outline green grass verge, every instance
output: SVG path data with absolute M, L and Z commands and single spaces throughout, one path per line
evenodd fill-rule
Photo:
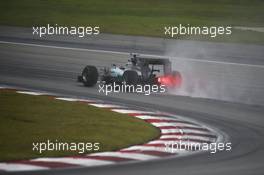
M 1 2 L 0 11 L 0 24 L 4 25 L 33 26 L 38 25 L 55 24 L 71 26 L 100 26 L 102 32 L 111 33 L 137 35 L 142 35 L 164 37 L 162 28 L 166 25 L 178 26 L 178 24 L 188 24 L 198 26 L 225 25 L 254 27 L 264 27 L 264 15 L 263 11 L 264 7 L 264 0 L 172 0 L 117 0 L 63 0 L 9 0 Z M 264 43 L 264 33 L 258 32 L 253 32 L 234 30 L 231 36 L 218 38 L 202 37 L 193 37 L 185 36 L 180 39 L 210 40 L 215 41 Z
M 121 114 L 108 111 L 110 110 L 93 107 L 86 104 L 82 104 L 74 102 L 67 102 L 53 99 L 46 96 L 35 96 L 19 94 L 11 91 L 1 90 L 0 95 L 0 161 L 4 161 L 18 159 L 27 159 L 36 157 L 51 156 L 57 156 L 74 155 L 78 154 L 77 152 L 67 151 L 47 151 L 40 154 L 36 151 L 32 151 L 33 146 L 32 145 L 33 142 L 46 142 L 48 139 L 55 142 L 56 139 L 62 142 L 73 142 L 77 143 L 82 142 L 100 142 L 100 151 L 107 151 L 120 149 L 131 145 L 144 143 L 159 136 L 159 130 L 142 120 Z

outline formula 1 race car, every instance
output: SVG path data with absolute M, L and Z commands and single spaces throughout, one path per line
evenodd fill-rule
M 181 74 L 177 71 L 171 71 L 171 63 L 169 59 L 154 58 L 142 57 L 136 54 L 131 54 L 132 56 L 128 62 L 128 63 L 122 66 L 118 66 L 114 64 L 110 67 L 105 67 L 99 70 L 97 67 L 91 65 L 87 65 L 83 70 L 81 75 L 78 76 L 78 81 L 83 83 L 86 86 L 90 87 L 95 85 L 98 81 L 98 80 L 106 84 L 114 84 L 112 83 L 120 84 L 124 82 L 131 85 L 144 84 L 152 85 L 155 84 L 159 85 L 163 85 L 170 88 L 176 88 L 180 86 L 182 81 Z

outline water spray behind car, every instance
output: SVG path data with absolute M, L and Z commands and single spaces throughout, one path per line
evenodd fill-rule
M 210 42 L 203 45 L 199 45 L 199 42 L 181 41 L 176 41 L 169 43 L 166 47 L 165 56 L 171 58 L 172 67 L 180 72 L 183 80 L 181 88 L 175 89 L 171 89 L 169 93 L 176 95 L 204 98 L 215 99 L 227 101 L 245 101 L 246 98 L 244 97 L 245 91 L 237 91 L 234 86 L 231 85 L 231 81 L 234 81 L 231 76 L 231 72 L 235 73 L 234 72 L 235 65 L 220 62 L 210 61 L 210 58 L 218 54 L 215 54 L 213 49 L 210 48 Z M 245 84 L 246 84 L 248 80 L 243 80 Z

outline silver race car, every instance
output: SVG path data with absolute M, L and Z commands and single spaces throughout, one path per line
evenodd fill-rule
M 155 84 L 160 85 L 164 85 L 171 88 L 180 87 L 182 80 L 181 74 L 177 71 L 171 71 L 171 63 L 169 59 L 151 58 L 145 57 L 141 57 L 136 54 L 131 54 L 132 57 L 129 59 L 127 64 L 120 66 L 114 64 L 109 67 L 106 67 L 99 69 L 96 67 L 91 65 L 87 65 L 83 70 L 81 75 L 78 76 L 78 81 L 83 83 L 86 86 L 90 87 L 95 85 L 98 81 L 102 82 L 106 84 L 113 84 L 114 82 L 117 84 L 121 84 L 122 82 L 126 82 L 126 84 L 134 85 L 141 84 L 147 84 L 151 85 Z

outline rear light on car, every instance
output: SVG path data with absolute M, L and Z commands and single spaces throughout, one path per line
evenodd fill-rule
M 160 84 L 170 88 L 178 88 L 180 87 L 182 82 L 182 78 L 180 74 L 178 73 L 174 74 L 173 74 L 161 76 L 157 78 L 158 83 L 160 83 Z

